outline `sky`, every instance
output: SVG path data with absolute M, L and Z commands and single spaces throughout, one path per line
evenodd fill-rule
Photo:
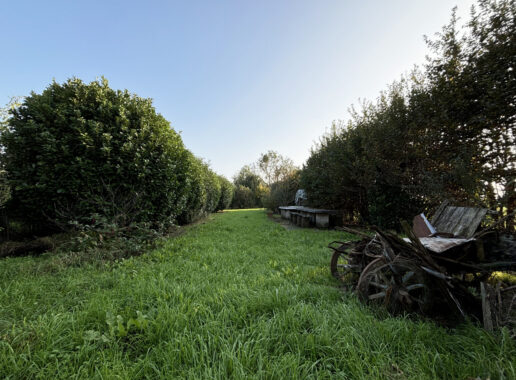
M 0 0 L 0 33 L 2 40 L 0 51 L 0 105 L 6 104 L 11 97 L 39 93 L 54 79 L 60 83 L 73 76 L 89 82 L 104 75 L 112 88 L 123 89 L 154 100 L 155 107 L 181 134 L 185 144 L 194 154 L 207 160 L 215 171 L 230 178 L 244 165 L 256 161 L 260 154 L 272 149 L 290 158 L 300 166 L 306 161 L 314 144 L 329 128 L 334 120 L 349 119 L 349 107 L 363 99 L 373 100 L 393 81 L 417 65 L 423 65 L 428 51 L 422 35 L 432 36 L 449 21 L 452 9 L 456 4 L 462 21 L 467 20 L 473 0 L 333 0 L 147 1 L 71 1 L 48 1 Z

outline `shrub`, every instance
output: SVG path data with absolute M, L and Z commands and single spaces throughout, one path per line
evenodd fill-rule
M 218 205 L 217 206 L 216 211 L 221 210 L 228 209 L 232 201 L 234 193 L 234 186 L 229 180 L 222 176 L 219 176 L 219 181 L 221 185 L 221 194 Z
M 7 130 L 2 134 L 2 143 L 5 149 L 2 159 L 7 173 L 7 180 L 12 190 L 12 196 L 7 206 L 11 215 L 28 224 L 37 223 L 43 229 L 55 228 L 60 222 L 74 220 L 85 222 L 95 213 L 114 217 L 125 214 L 118 222 L 127 225 L 133 222 L 167 223 L 173 221 L 185 209 L 187 198 L 187 173 L 190 161 L 188 151 L 184 148 L 181 138 L 170 126 L 169 122 L 156 112 L 150 99 L 141 98 L 128 92 L 109 88 L 107 80 L 103 79 L 87 84 L 78 79 L 71 79 L 62 84 L 54 82 L 40 94 L 33 93 L 24 99 L 20 106 L 10 111 Z
M 178 219 L 179 224 L 188 224 L 204 216 L 206 207 L 207 197 L 207 189 L 205 185 L 205 170 L 203 162 L 188 151 L 188 165 L 189 169 L 187 174 L 186 185 L 189 190 L 188 191 L 186 206 L 182 213 Z
M 262 207 L 262 203 L 261 200 L 264 194 L 267 190 L 263 180 L 249 165 L 242 167 L 238 174 L 234 178 L 234 184 L 239 190 L 238 196 L 235 192 L 235 196 L 233 200 L 232 208 L 247 208 Z M 250 199 L 248 192 L 242 188 L 248 188 L 251 192 L 252 196 Z
M 264 197 L 263 202 L 264 206 L 274 212 L 278 212 L 278 207 L 286 205 L 293 205 L 295 202 L 295 196 L 296 192 L 300 187 L 299 183 L 300 179 L 300 171 L 294 171 L 287 176 L 283 179 L 277 182 L 273 183 L 270 187 L 270 192 Z
M 235 187 L 234 196 L 231 205 L 232 208 L 240 209 L 245 208 L 251 208 L 256 207 L 256 197 L 251 189 L 245 186 L 241 185 L 236 185 Z
M 218 175 L 209 168 L 207 164 L 203 164 L 204 170 L 204 183 L 206 191 L 207 196 L 205 210 L 207 213 L 214 212 L 218 206 L 221 195 L 221 186 Z

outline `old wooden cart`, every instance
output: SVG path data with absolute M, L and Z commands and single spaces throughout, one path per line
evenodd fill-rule
M 391 313 L 418 312 L 431 316 L 453 315 L 457 317 L 473 316 L 484 322 L 485 328 L 492 329 L 494 325 L 514 324 L 514 313 L 516 309 L 516 290 L 514 286 L 505 286 L 500 282 L 494 286 L 486 280 L 496 271 L 516 271 L 516 243 L 513 236 L 501 235 L 492 229 L 477 230 L 489 210 L 463 207 L 451 207 L 443 203 L 430 222 L 422 215 L 415 218 L 413 228 L 404 223 L 407 239 L 375 228 L 373 237 L 365 234 L 361 240 L 349 242 L 333 242 L 328 246 L 334 251 L 330 265 L 332 274 L 347 284 L 352 284 L 358 295 L 364 301 L 384 305 Z

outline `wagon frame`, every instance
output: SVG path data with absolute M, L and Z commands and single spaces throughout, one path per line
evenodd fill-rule
M 462 319 L 471 316 L 483 321 L 485 327 L 491 329 L 496 325 L 501 325 L 512 319 L 511 315 L 516 309 L 516 290 L 514 286 L 504 287 L 499 283 L 495 286 L 488 283 L 488 278 L 496 271 L 516 271 L 516 244 L 513 238 L 501 236 L 493 230 L 494 224 L 478 232 L 478 227 L 489 211 L 484 209 L 451 207 L 444 203 L 437 211 L 430 224 L 424 216 L 415 217 L 412 229 L 406 221 L 401 224 L 407 237 L 403 239 L 396 235 L 373 227 L 374 236 L 346 228 L 341 229 L 360 235 L 363 239 L 350 242 L 333 241 L 327 246 L 333 250 L 330 266 L 331 274 L 347 285 L 351 284 L 360 299 L 366 302 L 384 306 L 392 313 L 416 312 L 431 316 L 453 315 Z M 501 308 L 502 300 L 508 298 L 509 306 L 502 313 Z M 429 225 L 428 231 L 420 231 L 421 220 Z M 448 231 L 440 229 L 443 225 L 448 227 Z M 437 225 L 439 231 L 431 231 Z M 453 218 L 460 220 L 455 224 Z

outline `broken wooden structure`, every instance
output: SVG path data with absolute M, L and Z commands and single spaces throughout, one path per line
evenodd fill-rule
M 363 235 L 361 240 L 350 242 L 332 242 L 329 246 L 334 252 L 330 265 L 332 274 L 347 284 L 351 284 L 361 299 L 367 302 L 381 304 L 394 314 L 402 312 L 417 312 L 440 319 L 452 316 L 454 320 L 471 316 L 481 321 L 488 330 L 504 325 L 516 329 L 516 287 L 499 282 L 495 284 L 488 280 L 495 271 L 516 271 L 516 241 L 513 236 L 500 235 L 491 228 L 478 231 L 480 224 L 489 211 L 484 209 L 449 206 L 445 204 L 440 207 L 429 222 L 424 215 L 415 216 L 412 229 L 406 222 L 402 223 L 407 239 L 374 227 L 375 236 Z M 351 232 L 358 232 L 344 228 Z

